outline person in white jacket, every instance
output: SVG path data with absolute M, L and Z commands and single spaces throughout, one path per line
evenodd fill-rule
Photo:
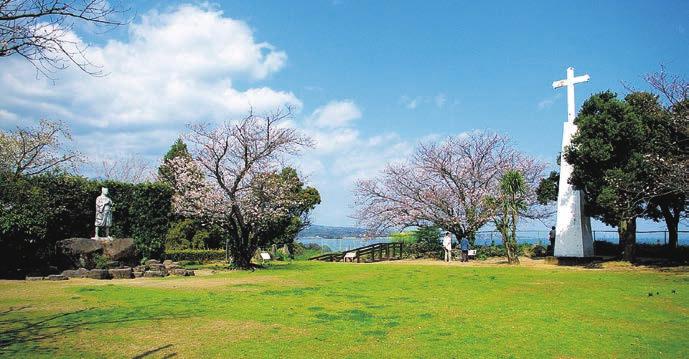
M 452 241 L 450 232 L 446 232 L 443 238 L 443 242 L 442 243 L 444 251 L 445 257 L 444 255 L 444 260 L 447 262 L 451 262 Z

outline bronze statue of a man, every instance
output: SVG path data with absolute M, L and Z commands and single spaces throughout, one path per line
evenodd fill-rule
M 109 229 L 112 225 L 112 200 L 108 196 L 108 188 L 103 187 L 102 190 L 101 195 L 97 197 L 96 202 L 95 234 L 94 238 L 99 239 L 99 228 L 104 226 L 105 230 L 105 235 L 107 239 L 111 239 L 109 233 Z

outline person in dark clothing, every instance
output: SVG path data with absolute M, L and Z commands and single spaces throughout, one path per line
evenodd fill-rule
M 464 262 L 468 262 L 468 260 L 469 242 L 467 238 L 463 238 L 460 242 L 461 256 L 461 261 Z
M 552 225 L 551 230 L 549 233 L 549 240 L 550 244 L 547 251 L 551 255 L 555 254 L 554 253 L 554 248 L 556 233 L 556 227 Z

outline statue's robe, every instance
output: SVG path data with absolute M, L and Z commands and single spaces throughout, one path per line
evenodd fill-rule
M 100 227 L 110 227 L 112 224 L 112 201 L 108 197 L 104 195 L 100 195 L 96 200 L 96 213 L 95 226 Z

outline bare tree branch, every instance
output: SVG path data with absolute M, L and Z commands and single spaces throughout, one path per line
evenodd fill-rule
M 29 61 L 40 73 L 49 78 L 54 71 L 67 68 L 71 63 L 92 76 L 103 76 L 102 70 L 87 59 L 87 45 L 82 43 L 73 32 L 77 24 L 93 24 L 105 31 L 124 24 L 120 16 L 129 10 L 117 6 L 113 6 L 109 0 L 0 0 L 0 57 L 17 55 Z

